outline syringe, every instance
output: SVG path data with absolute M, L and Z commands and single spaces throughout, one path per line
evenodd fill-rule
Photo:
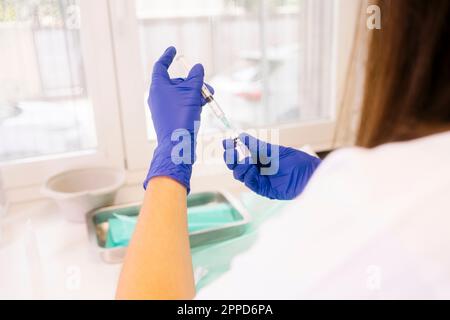
M 248 149 L 238 136 L 238 132 L 234 126 L 229 121 L 222 109 L 214 98 L 211 92 L 205 84 L 203 84 L 202 89 L 202 94 L 207 103 L 210 107 L 214 114 L 220 121 L 224 125 L 225 129 L 233 131 L 235 145 L 238 152 L 239 162 L 251 155 Z M 183 67 L 187 74 L 191 68 L 189 64 L 188 64 L 184 55 L 178 55 L 176 59 Z

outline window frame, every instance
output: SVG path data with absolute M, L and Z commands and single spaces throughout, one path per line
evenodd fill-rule
M 120 112 L 117 94 L 113 51 L 111 37 L 102 35 L 110 35 L 109 17 L 107 13 L 108 0 L 79 0 L 81 16 L 81 30 L 80 35 L 81 39 L 83 60 L 86 72 L 87 91 L 93 110 L 97 139 L 97 149 L 43 156 L 8 162 L 1 165 L 1 173 L 9 202 L 19 202 L 41 198 L 40 188 L 49 176 L 66 169 L 87 166 L 97 166 L 124 167 L 124 153 L 122 147 L 122 132 L 113 128 L 120 128 Z M 104 122 L 106 114 L 108 121 Z M 93 27 L 96 31 L 92 32 Z

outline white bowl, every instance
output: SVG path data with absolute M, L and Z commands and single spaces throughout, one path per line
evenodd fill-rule
M 98 167 L 98 168 L 77 169 L 63 172 L 48 178 L 42 189 L 43 194 L 56 201 L 67 220 L 74 222 L 84 222 L 86 214 L 94 209 L 113 204 L 115 196 L 118 190 L 125 183 L 125 173 L 123 169 L 118 169 Z

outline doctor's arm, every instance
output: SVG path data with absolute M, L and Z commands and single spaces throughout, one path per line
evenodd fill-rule
M 164 177 L 155 177 L 149 181 L 139 219 L 133 238 L 130 244 L 122 271 L 116 296 L 119 299 L 192 299 L 195 294 L 195 289 L 191 259 L 187 224 L 186 189 L 183 185 L 170 178 Z
M 154 65 L 148 104 L 149 104 L 158 144 L 154 152 L 149 171 L 144 183 L 146 191 L 135 232 L 128 248 L 116 295 L 117 299 L 188 299 L 194 297 L 195 291 L 189 243 L 187 220 L 187 195 L 190 189 L 190 181 L 195 155 L 196 126 L 200 120 L 201 108 L 206 102 L 201 94 L 204 78 L 204 71 L 202 66 L 198 64 L 194 66 L 186 78 L 170 79 L 168 69 L 177 53 L 175 47 L 169 47 Z M 175 145 L 179 144 L 179 139 L 187 143 L 182 144 L 189 149 L 185 158 L 184 148 L 183 155 L 172 154 Z

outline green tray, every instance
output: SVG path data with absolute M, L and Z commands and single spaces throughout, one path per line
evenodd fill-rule
M 191 247 L 196 247 L 226 240 L 242 235 L 250 221 L 250 216 L 240 202 L 236 200 L 228 193 L 221 191 L 215 192 L 206 192 L 189 195 L 187 201 L 188 211 L 193 213 L 188 215 L 190 230 L 189 236 Z M 140 203 L 132 203 L 128 204 L 108 207 L 97 209 L 87 215 L 87 223 L 88 233 L 92 247 L 98 252 L 103 260 L 108 263 L 119 263 L 123 261 L 126 250 L 126 246 L 107 248 L 106 241 L 108 229 L 108 220 L 118 215 L 123 216 L 135 217 L 139 214 L 140 208 Z M 201 214 L 204 209 L 206 212 L 209 205 L 216 207 L 221 204 L 225 204 L 233 209 L 230 212 L 232 218 L 212 214 L 208 218 L 205 224 L 200 220 L 205 218 Z

